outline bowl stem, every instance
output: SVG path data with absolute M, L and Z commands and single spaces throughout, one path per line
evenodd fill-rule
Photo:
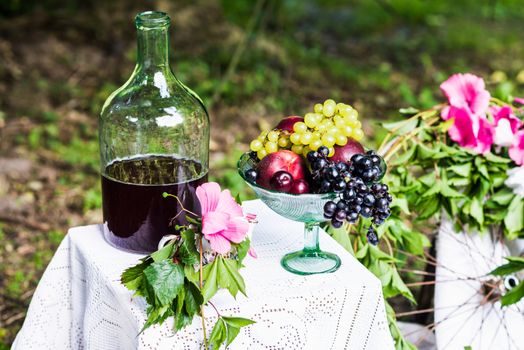
M 295 274 L 303 275 L 307 275 L 334 272 L 341 266 L 341 260 L 337 255 L 327 252 L 321 251 L 319 245 L 319 222 L 310 222 L 305 223 L 304 238 L 304 247 L 302 250 L 295 252 L 286 254 L 281 260 L 281 264 L 285 270 Z
M 320 250 L 319 245 L 319 222 L 311 222 L 305 223 L 304 238 L 304 252 L 316 252 Z

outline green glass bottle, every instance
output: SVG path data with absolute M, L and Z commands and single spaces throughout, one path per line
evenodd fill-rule
M 166 13 L 149 11 L 138 14 L 135 20 L 138 37 L 137 65 L 129 80 L 106 100 L 99 118 L 99 133 L 104 223 L 104 234 L 107 240 L 117 247 L 136 252 L 147 253 L 156 250 L 159 241 L 164 235 L 173 233 L 175 224 L 185 224 L 185 213 L 181 213 L 182 207 L 173 197 L 163 198 L 163 192 L 177 195 L 185 209 L 198 213 L 200 209 L 194 188 L 207 180 L 209 151 L 209 117 L 200 98 L 176 78 L 170 68 L 168 36 L 170 20 Z

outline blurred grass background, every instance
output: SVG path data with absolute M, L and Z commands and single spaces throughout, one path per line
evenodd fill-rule
M 360 111 L 369 147 L 382 136 L 377 122 L 399 118 L 397 109 L 410 106 L 428 107 L 443 100 L 437 86 L 451 73 L 469 71 L 483 76 L 498 96 L 524 96 L 524 0 L 262 0 L 202 0 L 114 1 L 92 0 L 1 0 L 0 9 L 0 349 L 8 348 L 23 321 L 26 309 L 43 270 L 69 227 L 101 222 L 101 198 L 98 173 L 97 117 L 103 102 L 112 91 L 125 82 L 134 67 L 135 51 L 134 15 L 140 11 L 152 9 L 168 12 L 172 18 L 171 43 L 172 65 L 177 76 L 201 96 L 210 110 L 212 125 L 211 158 L 211 177 L 247 199 L 251 196 L 235 172 L 236 160 L 260 129 L 271 127 L 283 116 L 306 113 L 317 102 L 330 98 L 354 105 Z

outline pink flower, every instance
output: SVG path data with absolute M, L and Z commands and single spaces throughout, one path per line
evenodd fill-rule
M 495 130 L 494 139 L 494 143 L 500 146 L 507 147 L 512 145 L 514 138 L 514 136 L 518 129 L 522 127 L 523 123 L 513 112 L 512 108 L 508 106 L 501 107 L 497 106 L 492 106 L 490 110 L 494 118 Z
M 513 143 L 510 147 L 509 150 L 509 155 L 512 160 L 518 165 L 524 165 L 524 129 L 517 132 Z
M 445 112 L 444 119 L 454 118 L 454 123 L 448 131 L 450 138 L 454 141 L 458 143 L 461 147 L 470 148 L 479 153 L 483 154 L 489 151 L 493 142 L 493 127 L 486 118 L 476 116 L 466 109 L 462 108 L 448 107 Z
M 448 99 L 449 103 L 452 107 L 461 108 L 475 115 L 479 116 L 484 114 L 488 108 L 490 97 L 490 93 L 485 88 L 485 84 L 483 79 L 471 74 L 454 74 L 439 86 Z
M 196 194 L 199 200 L 201 206 L 202 220 L 202 232 L 204 236 L 210 243 L 211 249 L 220 254 L 227 254 L 231 249 L 231 242 L 236 243 L 242 242 L 246 237 L 249 227 L 249 223 L 245 218 L 241 207 L 232 197 L 229 190 L 221 191 L 220 186 L 214 182 L 210 182 L 199 186 L 196 190 Z
M 524 98 L 516 97 L 514 97 L 513 102 L 517 103 L 518 104 L 524 105 Z

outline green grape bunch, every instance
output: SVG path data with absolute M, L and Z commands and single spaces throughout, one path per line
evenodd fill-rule
M 269 131 L 263 131 L 258 138 L 252 141 L 250 145 L 251 151 L 256 152 L 258 159 L 262 159 L 268 154 L 272 153 L 285 149 L 301 155 L 305 157 L 311 151 L 316 151 L 322 146 L 326 146 L 329 150 L 329 157 L 333 156 L 335 152 L 335 146 L 343 146 L 347 144 L 348 138 L 352 138 L 359 142 L 364 136 L 361 123 L 358 119 L 358 112 L 352 106 L 342 103 L 337 103 L 331 99 L 327 99 L 323 104 L 319 103 L 315 104 L 313 111 L 305 114 L 303 121 L 299 121 L 294 123 L 292 132 L 277 129 Z

